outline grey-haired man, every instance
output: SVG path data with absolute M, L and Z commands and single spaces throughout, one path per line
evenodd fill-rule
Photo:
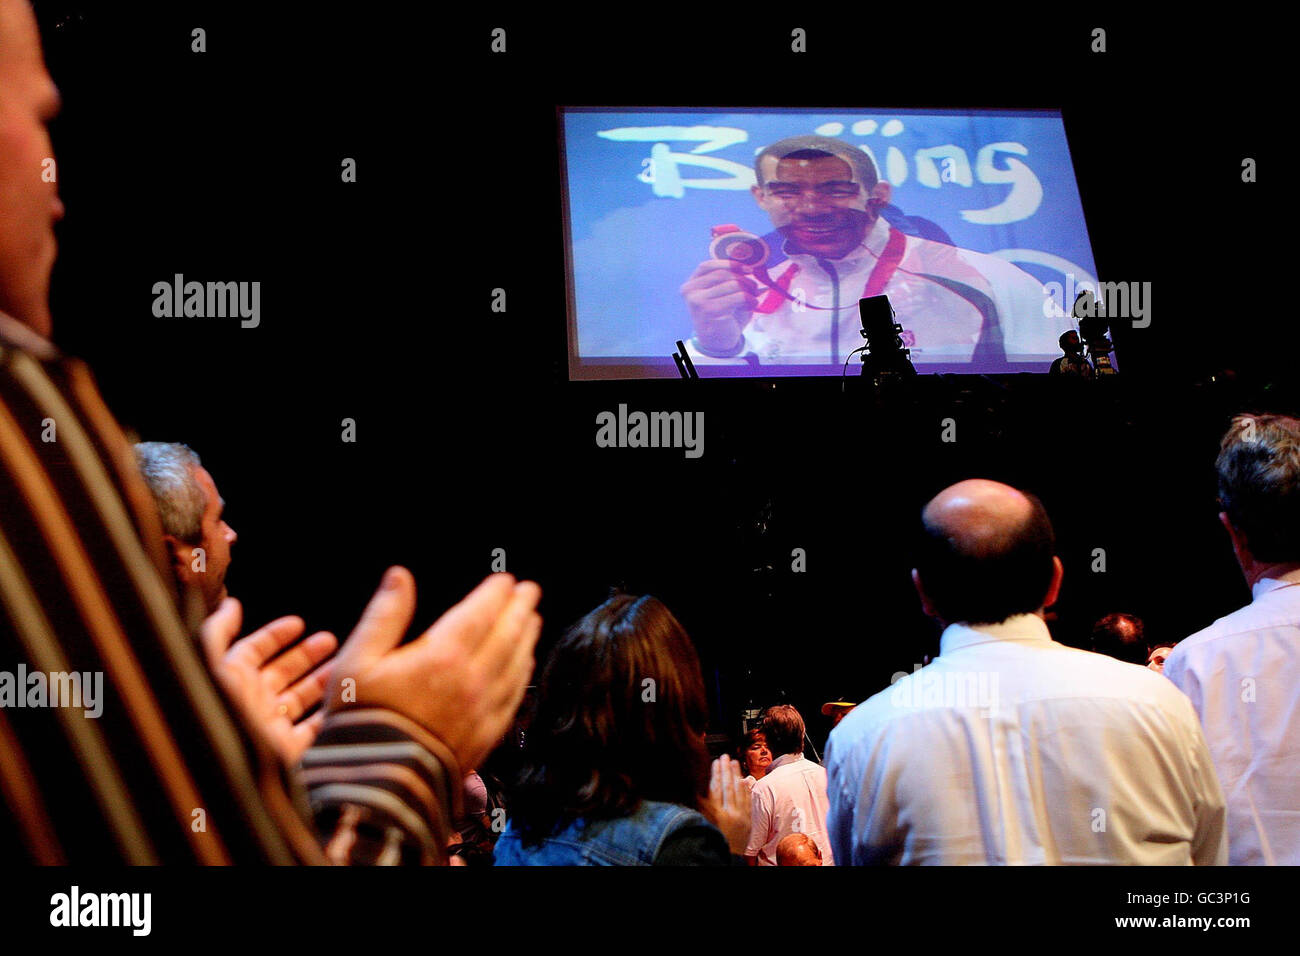
M 238 536 L 223 517 L 225 502 L 219 493 L 212 477 L 193 450 L 181 443 L 146 442 L 134 445 L 137 462 L 158 507 L 162 522 L 167 556 L 182 594 L 190 585 L 203 597 L 205 616 L 216 611 L 228 593 L 225 581 L 231 558 L 231 548 Z
M 1221 520 L 1252 597 L 1252 602 L 1178 643 L 1166 660 L 1162 673 L 1190 698 L 1203 725 L 1210 753 L 1226 794 L 1230 864 L 1300 865 L 1300 490 L 1300 419 L 1279 415 L 1237 416 L 1223 439 L 1216 463 Z

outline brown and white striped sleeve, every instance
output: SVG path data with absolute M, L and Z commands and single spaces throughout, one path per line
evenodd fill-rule
M 162 552 L 159 521 L 130 449 L 83 363 L 60 357 L 46 341 L 0 314 L 0 802 L 0 858 L 49 863 L 204 863 L 438 862 L 445 859 L 439 841 L 458 793 L 453 762 L 427 734 L 394 713 L 363 711 L 333 716 L 308 768 L 319 825 L 314 827 L 306 792 L 261 739 L 242 724 L 204 664 L 195 641 L 199 620 L 193 600 L 184 621 Z M 80 675 L 86 691 L 102 679 L 102 692 L 92 707 L 44 707 L 27 684 L 37 674 Z M 355 821 L 358 836 L 347 853 L 342 848 L 342 817 Z M 374 834 L 381 832 L 381 849 L 372 853 Z M 322 842 L 335 846 L 327 859 Z

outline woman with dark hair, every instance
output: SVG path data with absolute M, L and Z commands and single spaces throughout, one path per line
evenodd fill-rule
M 742 739 L 738 752 L 742 772 L 746 773 L 744 780 L 751 789 L 755 782 L 765 776 L 773 761 L 772 755 L 765 734 L 759 725 L 748 730 Z
M 698 657 L 682 626 L 661 602 L 649 596 L 615 595 L 574 625 L 552 650 L 543 673 L 519 782 L 510 799 L 510 822 L 495 847 L 496 865 L 661 865 L 726 864 L 746 846 L 750 824 L 750 799 L 737 765 L 725 755 L 710 765 L 704 738 L 708 708 Z

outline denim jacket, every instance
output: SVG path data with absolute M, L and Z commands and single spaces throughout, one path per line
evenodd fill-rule
M 612 819 L 591 820 L 580 818 L 564 826 L 551 836 L 534 845 L 524 846 L 512 820 L 495 846 L 495 863 L 500 866 L 543 865 L 651 866 L 668 837 L 684 828 L 713 827 L 701 813 L 678 804 L 643 800 L 631 815 Z

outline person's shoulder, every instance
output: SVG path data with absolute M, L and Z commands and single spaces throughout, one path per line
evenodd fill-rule
M 815 775 L 825 775 L 825 768 L 823 764 L 803 754 L 799 759 L 777 768 L 776 772 L 781 774 L 778 780 L 784 778 L 793 780 L 799 777 L 810 774 Z
M 979 251 L 958 245 L 951 245 L 922 237 L 906 234 L 907 253 L 944 259 L 956 257 L 966 261 L 969 265 L 977 267 L 987 274 L 994 273 L 1007 277 L 1025 278 L 1035 281 L 1031 275 L 1012 262 L 999 256 Z
M 649 818 L 666 821 L 672 829 L 684 825 L 689 825 L 708 820 L 699 811 L 685 805 L 671 802 L 642 799 L 631 815 L 632 817 Z
M 907 674 L 891 685 L 868 698 L 848 713 L 832 731 L 831 738 L 836 755 L 844 755 L 852 748 L 868 743 L 877 742 L 886 728 L 907 715 L 909 708 L 897 706 L 900 699 L 905 699 L 909 691 L 909 683 L 919 680 L 917 675 L 923 670 Z M 828 743 L 828 750 L 833 748 Z
M 686 830 L 705 830 L 717 828 L 699 810 L 685 805 L 671 802 L 642 799 L 630 813 L 623 816 L 593 821 L 584 829 L 605 834 L 606 839 L 628 839 L 630 835 L 636 835 L 637 840 L 651 835 L 655 842 L 660 842 L 675 833 Z
M 1108 655 L 1053 642 L 1053 649 L 1063 656 L 1054 666 L 1064 687 L 1068 688 L 1092 685 L 1095 690 L 1106 692 L 1107 696 L 1122 696 L 1134 690 L 1160 697 L 1166 690 L 1173 689 L 1168 680 L 1144 665 L 1119 660 Z
M 781 788 L 789 785 L 796 780 L 803 764 L 799 762 L 792 762 L 770 769 L 761 779 L 757 780 L 751 792 L 753 798 L 774 797 Z
M 1101 704 L 1131 712 L 1147 711 L 1165 714 L 1178 722 L 1196 724 L 1196 717 L 1190 700 L 1170 678 L 1143 665 L 1120 661 L 1106 655 L 1074 648 L 1065 648 L 1072 656 L 1066 667 L 1068 678 L 1073 684 L 1072 696 L 1092 697 Z
M 652 864 L 656 866 L 726 865 L 731 862 L 729 849 L 724 834 L 701 814 L 695 812 L 675 817 L 660 839 L 652 858 Z
M 1033 279 L 1030 275 L 1013 262 L 993 254 L 958 246 L 954 247 L 957 253 L 969 263 L 977 266 L 987 273 L 996 273 L 1011 276 L 1021 276 Z
M 964 261 L 966 265 L 975 269 L 989 281 L 994 284 L 995 290 L 1001 289 L 1035 297 L 1042 297 L 1044 288 L 1042 282 L 1013 262 L 995 255 L 961 247 L 954 247 L 954 254 Z
M 1282 628 L 1300 628 L 1300 588 L 1294 593 L 1288 593 L 1273 602 L 1257 600 L 1217 619 L 1211 624 L 1180 641 L 1171 652 L 1165 666 L 1173 662 L 1176 667 L 1185 666 L 1192 661 L 1209 659 L 1228 653 L 1267 633 Z
M 1247 606 L 1217 619 L 1209 625 L 1179 641 L 1170 653 L 1165 666 L 1176 657 L 1185 660 L 1192 651 L 1201 653 L 1213 648 L 1224 639 L 1250 630 L 1244 613 L 1248 610 Z

